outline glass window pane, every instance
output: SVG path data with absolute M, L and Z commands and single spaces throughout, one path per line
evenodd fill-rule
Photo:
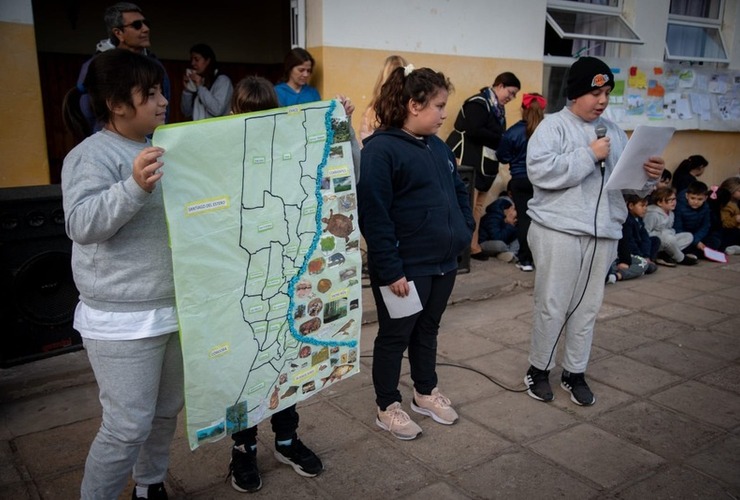
M 564 38 L 582 38 L 619 41 L 623 43 L 642 43 L 637 35 L 620 16 L 595 13 L 577 12 L 548 8 L 548 16 L 558 25 L 553 27 L 557 31 L 559 26 Z
M 695 59 L 702 59 L 727 60 L 727 56 L 719 32 L 718 28 L 683 25 L 679 24 L 669 23 L 667 33 L 667 43 L 668 55 L 670 59 L 681 58 L 688 60 Z
M 671 0 L 669 13 L 672 15 L 676 15 L 694 17 L 715 20 L 719 20 L 721 3 L 721 0 Z
M 619 7 L 619 0 L 567 0 L 572 2 L 590 4 L 595 5 L 613 7 Z

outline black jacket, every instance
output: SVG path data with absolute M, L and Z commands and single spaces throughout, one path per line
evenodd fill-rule
M 463 104 L 456 118 L 453 131 L 448 137 L 446 143 L 460 160 L 460 164 L 473 167 L 479 177 L 482 170 L 489 176 L 495 177 L 498 171 L 498 162 L 483 156 L 483 147 L 485 146 L 493 150 L 497 149 L 506 128 L 504 109 L 495 102 L 491 88 L 483 88 L 481 92 L 467 99 Z
M 379 285 L 388 285 L 403 277 L 425 276 L 445 273 L 457 269 L 457 256 L 469 245 L 474 225 L 467 189 L 457 172 L 455 157 L 443 141 L 434 135 L 416 139 L 399 129 L 378 130 L 364 141 L 361 159 L 362 176 L 358 186 L 358 204 L 359 226 L 367 242 L 370 277 Z

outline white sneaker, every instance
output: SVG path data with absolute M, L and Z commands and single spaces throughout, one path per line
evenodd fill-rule
M 532 272 L 534 269 L 532 263 L 524 261 L 521 261 L 515 265 L 523 272 Z
M 729 255 L 736 255 L 740 254 L 740 245 L 731 245 L 733 246 L 729 246 L 725 249 L 725 253 Z
M 453 424 L 458 418 L 456 411 L 452 408 L 450 400 L 441 394 L 437 388 L 433 388 L 431 395 L 422 395 L 414 390 L 414 397 L 410 407 L 416 412 L 431 417 L 435 421 L 442 424 L 449 425 Z
M 417 425 L 401 407 L 400 402 L 395 402 L 387 407 L 384 412 L 378 408 L 377 413 L 376 424 L 381 428 L 390 432 L 395 437 L 402 440 L 412 440 L 422 433 L 422 429 Z

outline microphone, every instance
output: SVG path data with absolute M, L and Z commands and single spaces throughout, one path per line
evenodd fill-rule
M 597 139 L 598 139 L 602 138 L 606 136 L 607 129 L 605 125 L 601 123 L 595 127 L 595 132 Z M 603 159 L 598 161 L 598 164 L 602 172 L 603 173 L 605 169 L 605 162 Z

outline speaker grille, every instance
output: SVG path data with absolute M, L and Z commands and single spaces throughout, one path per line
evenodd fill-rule
M 71 270 L 71 255 L 67 253 L 50 251 L 35 256 L 26 262 L 15 274 L 13 288 L 15 292 L 16 307 L 22 318 L 28 321 L 47 326 L 57 326 L 72 321 L 75 307 L 78 300 L 78 293 L 74 285 Z
M 0 350 L 0 366 L 8 367 L 81 348 L 81 338 L 72 326 L 75 308 L 78 301 L 78 292 L 74 284 L 71 267 L 72 243 L 65 233 L 61 189 L 57 185 L 14 188 L 0 188 L 0 323 L 2 346 Z

